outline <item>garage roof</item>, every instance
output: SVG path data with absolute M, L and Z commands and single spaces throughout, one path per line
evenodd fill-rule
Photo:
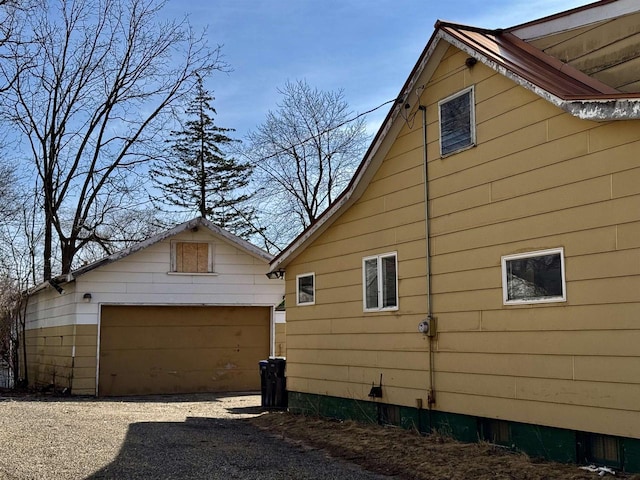
M 211 221 L 201 217 L 197 217 L 158 234 L 121 251 L 105 257 L 97 261 L 81 267 L 67 274 L 60 275 L 33 288 L 29 293 L 33 294 L 51 285 L 55 287 L 71 282 L 76 278 L 101 266 L 115 262 L 134 253 L 142 250 L 152 245 L 185 231 L 204 227 L 223 240 L 233 245 L 246 253 L 267 263 L 273 259 L 273 256 L 241 238 L 236 236 L 212 223 Z

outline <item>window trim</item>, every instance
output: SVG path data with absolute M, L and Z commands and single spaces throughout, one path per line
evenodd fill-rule
M 440 150 L 441 159 L 447 157 L 474 147 L 476 146 L 476 131 L 475 108 L 475 87 L 473 85 L 442 99 L 438 103 L 439 138 Z M 442 113 L 442 105 L 463 95 L 468 93 L 470 93 L 470 120 L 470 144 L 449 152 L 443 154 Z
M 381 254 L 368 256 L 362 258 L 362 274 L 363 296 L 363 312 L 395 311 L 399 309 L 398 272 L 398 257 L 397 252 L 389 252 Z M 388 258 L 393 256 L 395 264 L 395 305 L 390 307 L 385 307 L 381 306 L 383 303 L 382 266 L 381 268 L 383 258 Z M 367 308 L 367 293 L 366 270 L 366 261 L 376 259 L 377 283 L 378 303 L 378 307 L 372 308 Z
M 509 305 L 537 304 L 544 303 L 553 303 L 566 302 L 566 294 L 565 258 L 563 247 L 541 250 L 501 256 L 502 281 L 503 299 L 503 305 Z M 556 254 L 560 254 L 560 265 L 562 289 L 562 296 L 531 298 L 532 299 L 521 299 L 509 300 L 508 294 L 507 271 L 507 262 L 516 260 Z
M 167 273 L 174 275 L 218 275 L 215 271 L 215 265 L 214 261 L 215 255 L 215 242 L 207 241 L 185 240 L 172 240 L 170 243 L 170 271 Z M 207 249 L 207 272 L 183 272 L 177 271 L 177 244 L 185 244 L 183 243 L 202 244 L 207 244 L 208 248 Z
M 315 305 L 316 285 L 315 272 L 311 272 L 307 273 L 296 275 L 296 306 L 302 306 Z M 300 302 L 300 278 L 308 277 L 311 276 L 313 280 L 313 294 L 312 292 L 313 300 L 310 302 Z

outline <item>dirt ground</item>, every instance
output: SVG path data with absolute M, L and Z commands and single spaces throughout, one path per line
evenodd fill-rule
M 365 470 L 356 464 L 330 457 L 321 450 L 292 445 L 250 424 L 248 420 L 262 414 L 259 394 L 218 394 L 163 395 L 98 399 L 87 397 L 57 397 L 53 395 L 20 395 L 4 394 L 0 389 L 0 480 L 96 480 L 100 479 L 209 480 L 381 480 L 387 477 Z
M 0 479 L 159 478 L 242 478 L 250 479 L 375 478 L 381 475 L 404 480 L 511 479 L 536 480 L 595 480 L 601 477 L 576 466 L 545 462 L 486 443 L 464 444 L 439 436 L 425 436 L 395 427 L 363 424 L 260 410 L 260 395 L 196 395 L 103 399 L 11 394 L 0 391 Z M 606 474 L 604 478 L 624 478 L 628 480 L 640 480 L 640 476 L 617 473 L 615 477 Z M 360 470 L 352 464 L 359 465 L 371 473 Z
M 253 424 L 281 438 L 325 450 L 335 457 L 342 458 L 362 466 L 368 470 L 408 480 L 505 479 L 540 480 L 591 480 L 601 478 L 624 478 L 628 480 L 640 480 L 640 475 L 625 475 L 617 472 L 615 477 L 609 474 L 602 475 L 583 470 L 576 466 L 541 461 L 487 443 L 465 444 L 435 435 L 427 436 L 395 427 L 361 424 L 350 421 L 339 421 L 278 412 L 270 412 L 249 420 Z

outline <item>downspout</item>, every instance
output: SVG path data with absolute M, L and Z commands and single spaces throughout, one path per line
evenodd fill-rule
M 72 336 L 73 340 L 72 344 L 71 363 L 71 370 L 69 378 L 69 382 L 68 386 L 70 395 L 73 391 L 73 382 L 75 374 L 76 347 L 77 327 L 77 323 L 74 323 L 73 328 Z M 77 317 L 75 321 L 77 322 Z
M 271 330 L 270 334 L 271 338 L 270 357 L 275 357 L 276 355 L 276 318 L 276 307 L 272 305 L 271 310 Z
M 29 299 L 30 297 L 28 291 L 25 296 L 24 303 L 21 313 L 18 314 L 19 326 L 18 324 L 19 330 L 18 337 L 19 339 L 21 334 L 21 343 L 23 358 L 23 376 L 21 380 L 23 384 L 22 386 L 27 387 L 29 383 L 28 370 L 28 359 L 26 345 L 26 319 Z M 17 379 L 14 377 L 14 386 Z M 22 315 L 22 318 L 19 316 Z
M 422 113 L 423 147 L 424 196 L 425 200 L 425 219 L 426 261 L 427 293 L 426 297 L 427 317 L 430 327 L 427 334 L 428 340 L 429 366 L 429 377 L 427 397 L 427 404 L 429 412 L 429 423 L 430 431 L 432 428 L 432 412 L 435 401 L 434 379 L 435 375 L 434 368 L 434 360 L 435 354 L 434 339 L 436 330 L 435 319 L 432 313 L 432 287 L 431 264 L 430 235 L 430 224 L 429 205 L 428 201 L 429 187 L 427 144 L 427 110 L 425 105 L 419 105 L 419 109 Z

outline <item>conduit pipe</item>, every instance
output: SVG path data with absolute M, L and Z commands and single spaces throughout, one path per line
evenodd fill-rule
M 431 423 L 431 412 L 432 408 L 435 403 L 434 373 L 434 341 L 436 328 L 432 310 L 432 287 L 431 264 L 430 235 L 429 193 L 428 157 L 427 150 L 427 108 L 423 105 L 419 105 L 419 109 L 422 113 L 423 153 L 424 191 L 425 211 L 426 266 L 427 288 L 426 302 L 427 312 L 427 321 L 429 322 L 431 331 L 428 336 L 429 370 L 429 380 L 427 396 L 427 403 L 430 414 L 430 425 Z

